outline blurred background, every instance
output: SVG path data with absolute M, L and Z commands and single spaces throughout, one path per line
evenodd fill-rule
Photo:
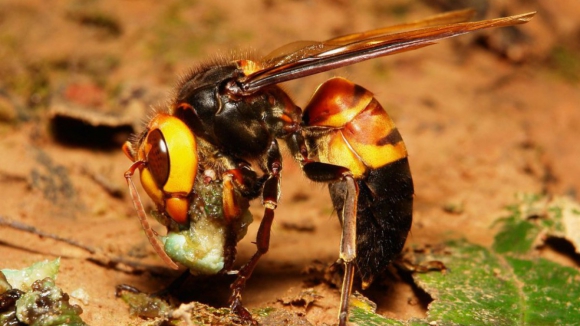
M 518 192 L 568 195 L 578 199 L 580 177 L 580 2 L 559 0 L 513 1 L 411 1 L 273 0 L 226 1 L 78 0 L 66 1 L 0 0 L 0 199 L 0 215 L 104 250 L 108 254 L 161 266 L 142 233 L 126 191 L 122 174 L 131 164 L 119 148 L 131 133 L 139 132 L 153 108 L 165 106 L 180 76 L 202 61 L 249 51 L 260 56 L 295 40 L 319 40 L 413 20 L 453 9 L 475 8 L 478 20 L 535 11 L 539 12 L 528 24 L 467 35 L 416 51 L 379 59 L 283 84 L 298 105 L 304 107 L 319 83 L 340 74 L 371 90 L 393 118 L 407 144 L 416 190 L 415 219 L 408 245 L 435 244 L 454 237 L 465 237 L 478 244 L 489 245 L 492 238 L 491 224 Z M 316 261 L 329 264 L 337 259 L 340 231 L 325 186 L 304 181 L 298 166 L 287 157 L 283 175 L 283 193 L 273 230 L 271 251 L 263 258 L 245 293 L 245 301 L 251 308 L 276 305 L 279 298 L 304 285 L 304 270 Z M 60 281 L 66 292 L 82 287 L 90 294 L 90 304 L 83 305 L 85 322 L 96 325 L 130 321 L 128 310 L 114 298 L 114 286 L 124 282 L 152 292 L 168 284 L 175 274 L 110 268 L 89 262 L 85 251 L 0 226 L 0 268 L 20 268 L 39 260 L 63 255 Z M 424 315 L 426 307 L 408 305 L 413 290 L 404 286 L 386 291 L 378 311 L 392 317 L 405 318 Z M 326 284 L 317 285 L 326 299 L 306 311 L 312 323 L 333 322 L 339 292 Z M 239 263 L 255 251 L 252 242 L 261 213 L 259 205 L 254 205 L 255 228 L 239 246 Z

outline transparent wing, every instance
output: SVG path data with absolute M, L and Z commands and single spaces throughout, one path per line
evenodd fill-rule
M 460 35 L 482 29 L 508 26 L 526 23 L 534 16 L 535 12 L 501 18 L 471 22 L 458 22 L 469 18 L 473 12 L 469 10 L 464 10 L 431 17 L 420 21 L 383 28 L 361 33 L 355 33 L 320 42 L 303 41 L 291 43 L 276 50 L 265 58 L 266 67 L 247 76 L 241 80 L 241 86 L 245 92 L 253 92 L 263 87 L 341 67 L 374 58 L 412 50 L 430 45 L 439 40 Z
M 328 49 L 351 43 L 355 41 L 367 39 L 373 37 L 422 28 L 446 25 L 470 20 L 476 12 L 471 9 L 466 9 L 436 15 L 420 20 L 381 28 L 360 33 L 354 33 L 334 38 L 323 42 L 317 41 L 298 41 L 290 43 L 276 49 L 262 59 L 269 66 L 277 66 L 294 61 L 298 58 L 302 58 L 320 53 L 321 49 Z

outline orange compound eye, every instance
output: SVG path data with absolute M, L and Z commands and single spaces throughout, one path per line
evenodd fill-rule
M 147 138 L 148 147 L 150 148 L 146 158 L 148 168 L 159 189 L 162 189 L 168 180 L 170 171 L 170 158 L 166 142 L 161 131 L 158 128 L 150 132 Z
M 194 134 L 184 122 L 173 116 L 159 113 L 149 124 L 149 131 L 144 142 L 142 143 L 139 158 L 145 162 L 145 166 L 141 170 L 141 182 L 144 189 L 157 205 L 164 210 L 173 219 L 179 223 L 187 223 L 190 200 L 188 199 L 193 189 L 198 164 L 197 157 L 197 148 Z

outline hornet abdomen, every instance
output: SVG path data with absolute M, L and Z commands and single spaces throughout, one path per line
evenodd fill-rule
M 357 205 L 357 256 L 355 260 L 362 278 L 364 287 L 369 286 L 375 275 L 382 272 L 402 249 L 412 223 L 413 184 L 404 143 L 393 122 L 371 92 L 342 78 L 333 78 L 321 85 L 304 111 L 303 119 L 304 127 L 308 133 L 316 136 L 308 137 L 311 146 L 317 153 L 320 161 L 349 168 L 357 183 L 359 190 Z M 338 213 L 343 211 L 346 188 L 343 182 L 330 183 L 329 188 L 334 207 Z

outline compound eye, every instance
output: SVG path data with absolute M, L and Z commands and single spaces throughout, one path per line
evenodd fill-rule
M 170 170 L 170 161 L 167 144 L 160 129 L 154 129 L 148 134 L 147 142 L 150 146 L 150 149 L 147 155 L 147 165 L 159 189 L 163 189 L 168 179 Z

